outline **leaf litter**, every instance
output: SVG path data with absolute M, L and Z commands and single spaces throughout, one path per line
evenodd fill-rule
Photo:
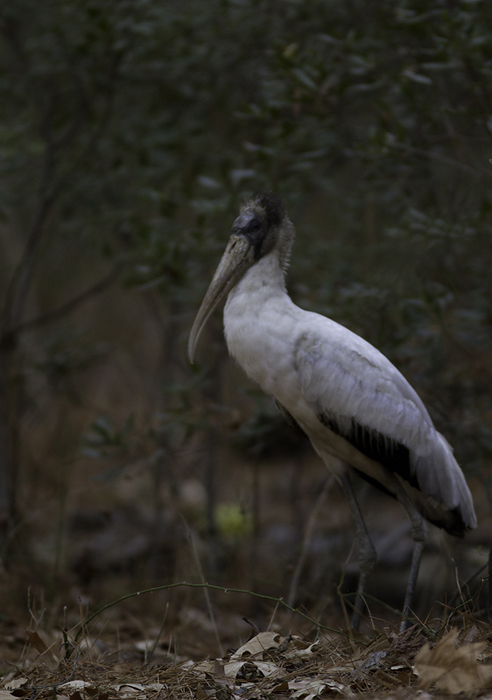
M 30 661 L 4 677 L 0 689 L 0 700 L 24 697 L 30 700 L 47 697 L 60 700 L 162 700 L 166 698 L 206 700 L 267 700 L 313 700 L 330 697 L 402 700 L 429 700 L 460 693 L 462 697 L 492 697 L 492 630 L 488 625 L 476 621 L 466 629 L 436 630 L 418 625 L 400 634 L 388 627 L 371 638 L 361 634 L 319 634 L 315 640 L 299 634 L 283 635 L 276 631 L 261 631 L 240 647 L 221 657 L 196 661 L 176 656 L 157 656 L 152 664 L 143 663 L 138 642 L 133 641 L 134 656 L 122 663 L 119 650 L 111 652 L 108 647 L 96 659 L 79 650 L 71 659 L 65 659 L 63 644 L 47 644 L 38 633 L 26 634 L 26 640 L 37 653 Z
M 451 694 L 467 693 L 492 688 L 492 666 L 480 662 L 479 658 L 485 650 L 487 642 L 470 643 L 457 646 L 458 629 L 454 629 L 449 632 L 431 649 L 429 644 L 424 645 L 415 658 L 415 670 L 419 678 L 419 687 L 428 688 L 433 684 L 442 691 Z

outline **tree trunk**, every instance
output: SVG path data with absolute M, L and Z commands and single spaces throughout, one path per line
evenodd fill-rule
M 0 348 L 0 557 L 3 562 L 8 560 L 11 547 L 12 535 L 19 518 L 18 498 L 19 466 L 19 435 L 20 431 L 19 420 L 19 396 L 20 388 L 18 379 L 15 375 L 16 343 L 12 342 Z

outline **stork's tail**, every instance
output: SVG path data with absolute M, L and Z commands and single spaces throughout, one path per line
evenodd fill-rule
M 417 491 L 412 488 L 412 495 L 423 515 L 430 521 L 456 536 L 462 536 L 467 531 L 473 529 L 478 525 L 473 503 L 472 496 L 462 471 L 453 455 L 452 448 L 441 434 L 435 431 L 432 441 L 424 455 L 418 456 L 414 459 L 416 477 L 419 485 L 420 496 L 416 496 Z

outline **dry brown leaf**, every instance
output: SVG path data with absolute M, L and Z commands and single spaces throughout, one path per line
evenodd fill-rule
M 309 679 L 302 680 L 290 681 L 288 685 L 290 690 L 294 691 L 290 698 L 303 698 L 303 700 L 312 700 L 323 692 L 327 686 L 327 682 L 323 680 L 315 679 L 317 680 Z
M 155 692 L 156 691 L 161 691 L 164 687 L 164 685 L 160 683 L 144 684 L 133 682 L 125 682 L 127 683 L 116 684 L 110 687 L 118 694 L 119 698 L 130 698 L 133 700 L 138 700 L 138 698 L 145 698 L 149 691 Z
M 36 631 L 26 629 L 26 635 L 29 642 L 39 653 L 39 656 L 35 659 L 36 663 L 45 665 L 52 671 L 56 670 L 59 664 L 59 660 L 53 650 L 53 644 L 49 647 Z
M 87 697 L 83 692 L 75 691 L 70 695 L 69 696 L 70 700 L 86 700 Z
M 208 673 L 212 674 L 214 671 L 215 665 L 213 661 L 205 661 L 197 663 L 193 662 L 188 662 L 182 666 L 189 669 L 195 672 L 202 673 Z
M 17 671 L 13 670 L 12 670 L 2 678 L 2 687 L 7 687 L 9 682 L 13 679 Z
M 351 661 L 355 662 L 353 663 L 360 661 L 361 657 L 361 647 L 359 646 L 357 646 L 354 651 L 351 657 Z
M 289 690 L 289 686 L 287 681 L 284 679 L 281 683 L 271 689 L 271 693 L 277 693 L 284 692 Z
M 84 700 L 85 698 L 92 697 L 97 693 L 97 689 L 93 683 L 80 680 L 74 680 L 62 684 L 57 687 L 61 694 L 70 696 L 70 700 Z
M 476 624 L 474 624 L 467 632 L 466 637 L 465 635 L 464 642 L 465 644 L 469 644 L 475 642 L 479 634 L 479 630 Z
M 429 644 L 424 645 L 415 658 L 415 670 L 419 678 L 419 686 L 428 688 L 434 682 L 439 689 L 452 694 L 457 694 L 461 692 L 469 692 L 484 689 L 492 686 L 492 666 L 483 665 L 477 661 L 477 657 L 485 647 L 485 643 L 477 643 L 469 644 L 456 648 L 455 643 L 458 631 L 454 628 L 431 649 Z
M 6 681 L 4 684 L 5 689 L 8 690 L 13 690 L 27 686 L 29 682 L 27 678 L 23 677 L 15 679 Z
M 281 670 L 278 666 L 272 663 L 256 661 L 255 662 L 242 660 L 224 664 L 224 672 L 227 677 L 235 679 L 240 672 L 249 680 L 249 679 L 261 677 L 273 677 L 280 674 Z
M 197 700 L 205 700 L 213 694 L 214 694 L 214 690 L 210 690 L 210 689 L 205 690 L 201 684 L 199 683 L 197 687 L 196 694 L 196 696 Z
M 37 632 L 26 628 L 26 633 L 28 640 L 40 654 L 45 653 L 48 649 L 47 645 Z
M 404 658 L 412 660 L 424 644 L 425 640 L 419 630 L 414 626 L 408 629 L 404 632 L 398 634 L 389 628 L 385 628 L 385 633 L 390 644 L 388 651 L 388 656 L 393 656 L 400 659 Z
M 237 674 L 242 670 L 246 662 L 244 661 L 236 661 L 234 662 L 226 663 L 224 666 L 224 673 L 227 677 L 232 678 L 236 678 Z
M 138 683 L 121 683 L 111 687 L 118 693 L 122 692 L 128 694 L 135 694 L 143 691 L 147 688 L 145 685 Z
M 319 650 L 321 646 L 318 641 L 307 645 L 302 646 L 298 645 L 293 645 L 287 650 L 284 653 L 285 658 L 300 658 L 309 657 Z
M 261 632 L 248 642 L 241 646 L 231 657 L 231 659 L 239 659 L 245 656 L 253 656 L 269 649 L 279 647 L 283 640 L 283 639 L 277 632 Z
M 63 691 L 68 694 L 69 694 L 75 691 L 83 691 L 86 689 L 93 687 L 93 683 L 81 680 L 73 680 L 59 685 L 58 689 Z
M 11 693 L 5 690 L 0 690 L 0 700 L 13 700 L 13 699 L 15 696 Z

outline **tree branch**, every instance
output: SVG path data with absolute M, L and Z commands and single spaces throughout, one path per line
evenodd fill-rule
M 126 263 L 119 261 L 109 273 L 98 282 L 62 305 L 58 308 L 34 318 L 18 324 L 6 330 L 3 336 L 0 340 L 0 344 L 9 340 L 9 338 L 28 330 L 57 321 L 74 311 L 77 308 L 110 286 L 118 277 Z
M 10 281 L 6 292 L 2 315 L 3 332 L 8 332 L 9 328 L 16 323 L 22 314 L 22 310 L 30 287 L 33 266 L 35 261 L 37 250 L 45 229 L 44 225 L 54 200 L 54 194 L 51 190 L 53 163 L 53 147 L 49 143 L 46 148 L 43 170 L 36 209 L 33 216 L 24 250 Z
M 438 161 L 451 166 L 456 167 L 468 174 L 476 176 L 483 176 L 492 177 L 492 169 L 486 169 L 482 167 L 478 167 L 470 166 L 455 159 L 429 150 L 395 142 L 387 144 L 390 147 L 396 149 L 423 156 L 429 159 Z

